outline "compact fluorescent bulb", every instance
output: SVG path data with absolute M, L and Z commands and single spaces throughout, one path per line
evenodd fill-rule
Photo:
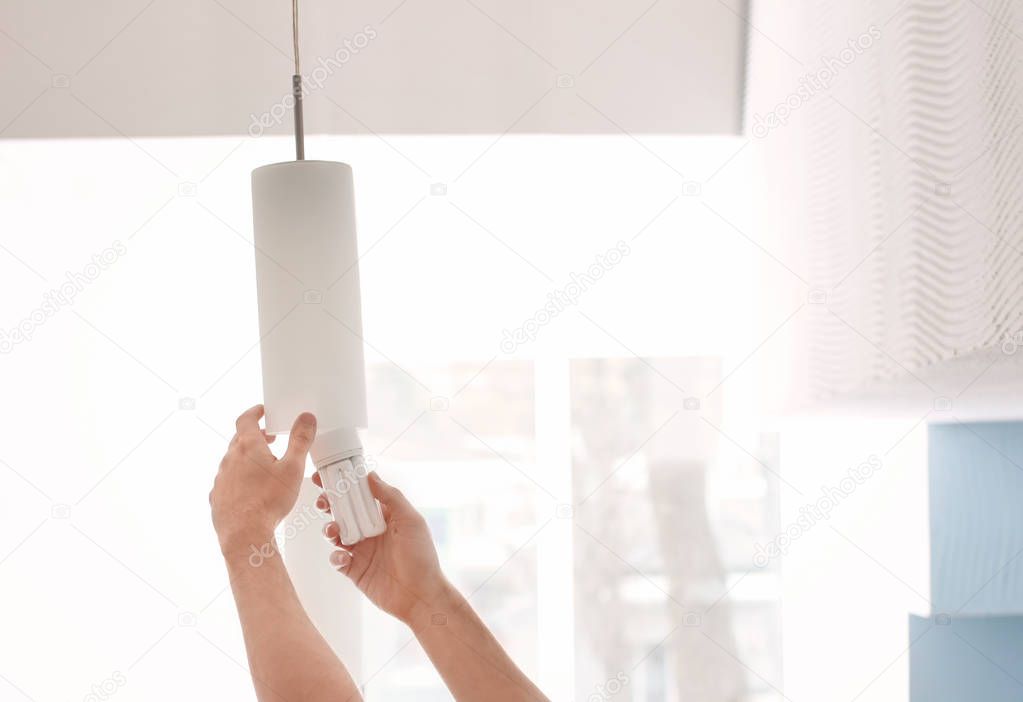
M 365 372 L 352 171 L 346 163 L 301 160 L 258 167 L 252 174 L 254 232 L 266 430 L 270 434 L 286 434 L 301 411 L 312 411 L 318 419 L 318 433 L 310 453 L 320 476 L 344 545 L 383 533 L 385 525 L 380 509 L 369 490 L 359 430 L 367 427 Z

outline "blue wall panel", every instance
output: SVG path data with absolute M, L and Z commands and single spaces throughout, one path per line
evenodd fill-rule
M 933 612 L 978 615 L 1023 614 L 1023 422 L 932 425 L 929 430 L 931 587 Z
M 1023 617 L 953 618 L 945 625 L 936 625 L 934 619 L 925 619 L 913 616 L 910 620 L 910 691 L 913 702 L 1018 702 L 1023 699 Z

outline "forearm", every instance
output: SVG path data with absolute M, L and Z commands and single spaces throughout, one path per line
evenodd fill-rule
M 275 548 L 263 550 L 271 555 L 250 561 L 251 551 L 235 550 L 224 555 L 241 623 L 252 677 L 259 702 L 316 702 L 321 701 L 342 702 L 362 700 L 359 691 L 346 669 L 317 630 L 302 607 L 279 553 Z
M 473 610 L 467 600 L 449 584 L 444 590 L 444 595 L 433 603 L 422 603 L 415 609 L 408 623 L 457 702 L 473 702 L 480 700 L 499 702 L 539 701 L 546 702 L 547 698 L 518 668 Z

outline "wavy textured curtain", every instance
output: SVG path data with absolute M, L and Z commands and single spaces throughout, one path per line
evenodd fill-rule
M 1020 378 L 1019 359 L 1023 354 L 1023 192 L 1023 3 L 1019 0 L 804 0 L 754 4 L 748 120 L 764 176 L 770 184 L 760 205 L 765 246 L 795 272 L 791 290 L 807 303 L 792 325 L 801 330 L 794 376 L 799 401 L 863 393 L 937 398 L 938 409 L 969 393 L 1003 393 Z

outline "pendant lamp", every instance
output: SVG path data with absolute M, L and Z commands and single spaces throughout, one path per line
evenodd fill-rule
M 297 0 L 292 1 L 295 71 L 292 79 L 295 125 L 296 160 L 259 167 L 252 172 L 252 196 L 257 288 L 266 432 L 275 435 L 287 433 L 300 412 L 309 411 L 317 416 L 318 432 L 310 451 L 345 546 L 382 533 L 386 528 L 379 506 L 369 490 L 364 454 L 359 432 L 367 427 L 365 372 L 352 167 L 342 162 L 305 160 L 302 106 L 302 83 L 299 60 Z

